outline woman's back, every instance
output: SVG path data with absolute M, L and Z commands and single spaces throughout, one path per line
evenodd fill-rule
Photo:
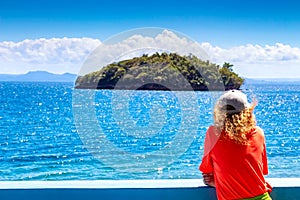
M 247 198 L 260 195 L 268 191 L 265 180 L 263 175 L 268 173 L 267 164 L 266 152 L 263 131 L 258 127 L 257 127 L 247 135 L 249 143 L 248 145 L 242 145 L 228 139 L 223 138 L 219 138 L 211 149 L 207 156 L 212 160 L 214 177 L 217 190 L 218 199 L 234 199 Z M 210 127 L 207 132 L 207 137 L 211 138 L 216 137 L 214 127 Z M 205 163 L 201 163 L 200 170 L 205 171 L 207 167 Z
M 271 187 L 265 182 L 264 175 L 268 174 L 265 140 L 263 130 L 256 126 L 256 120 L 253 111 L 256 104 L 249 104 L 246 95 L 240 91 L 232 90 L 223 94 L 216 103 L 214 111 L 214 126 L 210 126 L 207 131 L 205 139 L 204 152 L 200 169 L 203 173 L 204 182 L 211 186 L 215 186 L 218 198 L 228 200 L 233 199 L 254 198 L 262 199 L 261 196 L 267 199 L 271 199 L 267 193 L 271 191 Z

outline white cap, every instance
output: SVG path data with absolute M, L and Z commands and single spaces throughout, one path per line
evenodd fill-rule
M 232 114 L 239 113 L 243 110 L 249 107 L 250 105 L 248 102 L 247 97 L 245 94 L 238 90 L 230 90 L 226 92 L 219 98 L 217 104 L 221 110 L 225 111 L 228 114 Z

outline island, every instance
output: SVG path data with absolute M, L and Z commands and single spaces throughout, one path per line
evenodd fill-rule
M 89 73 L 85 75 L 77 77 L 75 84 L 75 89 L 113 89 L 136 90 L 172 90 L 164 83 L 171 83 L 173 90 L 190 90 L 199 91 L 239 89 L 245 80 L 233 71 L 233 65 L 227 62 L 224 63 L 222 67 L 214 63 L 208 61 L 204 61 L 191 54 L 182 56 L 175 53 L 157 53 L 150 55 L 145 54 L 139 57 L 134 57 L 134 58 L 112 63 L 102 68 L 98 71 Z M 189 84 L 189 87 L 182 87 L 182 77 L 184 77 L 185 81 Z

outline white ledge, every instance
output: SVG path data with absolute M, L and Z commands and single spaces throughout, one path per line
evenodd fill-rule
M 272 187 L 300 187 L 300 178 L 266 178 L 267 182 L 269 182 Z
M 62 188 L 72 188 L 84 189 L 88 188 L 93 189 L 121 188 L 191 188 L 204 187 L 202 179 L 168 179 L 166 180 L 92 180 L 60 181 L 0 181 L 0 189 L 49 189 L 53 188 L 57 189 Z M 271 185 L 273 187 L 300 187 L 300 178 L 268 178 L 267 180 Z

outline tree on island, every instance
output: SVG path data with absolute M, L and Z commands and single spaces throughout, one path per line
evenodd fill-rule
M 77 77 L 75 88 L 80 89 L 131 89 L 154 90 L 171 90 L 167 85 L 172 84 L 172 90 L 193 90 L 206 91 L 208 90 L 239 89 L 245 80 L 237 75 L 232 69 L 233 65 L 227 62 L 224 63 L 222 67 L 216 64 L 206 61 L 201 60 L 194 55 L 182 56 L 175 53 L 156 53 L 150 56 L 146 54 L 142 55 L 142 56 L 109 64 L 98 71 Z M 189 87 L 184 86 L 183 80 L 188 83 Z

